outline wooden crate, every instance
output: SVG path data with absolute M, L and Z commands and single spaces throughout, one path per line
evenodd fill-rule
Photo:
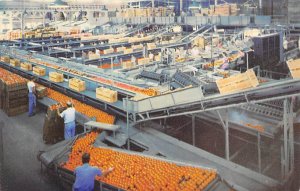
M 96 89 L 96 98 L 107 102 L 113 103 L 117 101 L 118 100 L 117 91 L 115 91 L 101 87 Z
M 37 98 L 40 99 L 47 96 L 48 92 L 47 94 L 47 88 L 43 86 L 39 85 L 37 85 L 36 90 L 37 94 Z
M 91 53 L 89 54 L 88 55 L 88 59 L 91 59 L 89 60 L 94 59 L 99 59 L 100 58 L 100 54 Z
M 123 47 L 118 47 L 117 49 L 116 47 L 116 52 L 125 52 L 123 51 L 127 48 Z
M 18 115 L 26 112 L 27 110 L 28 112 L 28 105 L 21 105 L 23 106 L 19 106 L 14 108 L 4 109 L 4 111 L 9 117 Z
M 112 48 L 107 49 L 103 50 L 103 54 L 110 54 L 114 53 L 114 49 Z
M 133 45 L 132 48 L 134 50 L 143 49 L 143 45 L 139 44 L 140 45 Z
M 156 48 L 156 44 L 154 43 L 147 43 L 147 46 L 148 50 L 155 49 Z
M 150 58 L 140 58 L 142 59 L 138 59 L 138 65 L 145 65 L 150 63 Z
M 36 66 L 34 67 L 33 68 L 33 73 L 39 76 L 45 76 L 46 74 L 46 69 L 42 67 Z
M 85 86 L 85 81 L 83 81 L 79 79 L 75 78 L 73 78 L 69 80 L 69 87 L 74 90 L 79 92 L 84 91 L 85 91 L 86 87 Z
M 289 60 L 287 63 L 288 67 L 293 78 L 294 79 L 299 79 L 300 77 L 300 59 L 295 59 L 297 60 Z
M 124 49 L 124 54 L 128 54 L 133 53 L 133 49 L 131 48 L 127 48 L 129 49 Z
M 3 59 L 4 62 L 6 63 L 10 63 L 10 57 L 8 56 L 4 56 Z
M 122 68 L 125 69 L 129 69 L 133 67 L 133 65 L 131 61 L 127 61 L 122 63 Z
M 64 79 L 63 74 L 55 72 L 50 72 L 49 75 L 49 80 L 53 82 L 60 83 L 64 81 Z
M 16 59 L 11 59 L 10 61 L 10 65 L 16 67 L 20 67 L 20 61 Z
M 32 64 L 28 63 L 21 63 L 21 69 L 22 69 L 26 71 L 32 71 Z

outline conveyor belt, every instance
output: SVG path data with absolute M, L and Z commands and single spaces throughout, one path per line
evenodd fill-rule
M 290 97 L 296 96 L 300 94 L 300 80 L 286 79 L 287 80 L 278 81 L 256 87 L 243 92 L 236 93 L 225 95 L 218 95 L 208 96 L 203 98 L 198 101 L 192 101 L 186 100 L 183 104 L 181 96 L 178 99 L 178 101 L 168 94 L 154 97 L 153 99 L 152 97 L 137 101 L 129 100 L 127 106 L 129 110 L 133 115 L 133 120 L 136 122 L 145 121 L 164 118 L 203 112 L 207 111 L 239 106 L 250 103 L 260 103 L 268 101 L 284 99 Z M 163 104 L 164 102 L 173 103 L 166 106 L 154 104 L 159 102 L 160 99 Z M 175 91 L 174 95 L 177 93 Z

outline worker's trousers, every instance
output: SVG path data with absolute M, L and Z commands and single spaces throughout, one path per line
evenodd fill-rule
M 33 115 L 34 109 L 36 106 L 36 97 L 34 93 L 30 92 L 28 95 L 29 99 L 29 106 L 28 115 L 31 116 Z
M 75 128 L 76 124 L 75 126 L 75 121 L 73 122 L 65 123 L 64 126 L 64 136 L 65 140 L 73 138 L 75 135 Z

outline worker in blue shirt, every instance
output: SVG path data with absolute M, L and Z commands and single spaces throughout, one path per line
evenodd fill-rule
M 73 102 L 68 101 L 67 103 L 67 107 L 69 107 L 61 113 L 60 112 L 58 108 L 57 111 L 57 112 L 60 117 L 64 119 L 64 136 L 65 140 L 73 138 L 75 135 L 75 125 L 76 127 L 75 120 L 75 114 L 76 112 L 74 107 L 72 103 Z
M 114 170 L 114 168 L 110 168 L 106 171 L 104 171 L 102 172 L 99 168 L 90 166 L 89 163 L 90 159 L 90 155 L 88 153 L 84 153 L 82 157 L 82 161 L 83 165 L 76 168 L 74 172 L 74 173 L 76 177 L 75 182 L 73 186 L 73 191 L 93 191 L 94 189 L 94 181 L 96 176 L 105 176 L 109 173 Z

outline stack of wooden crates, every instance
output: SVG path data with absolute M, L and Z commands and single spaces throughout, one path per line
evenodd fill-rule
M 15 116 L 22 113 L 26 112 L 28 108 L 28 97 L 27 86 L 27 82 L 26 80 L 21 78 L 21 77 L 6 71 L 4 71 L 4 73 L 5 77 L 1 77 L 2 74 L 0 74 L 0 100 L 1 104 L 0 105 L 1 107 L 8 116 Z
M 43 139 L 45 143 L 51 143 L 53 144 L 61 140 L 63 140 L 64 136 L 64 121 L 57 113 L 57 109 L 61 110 L 59 111 L 61 112 L 67 108 L 62 107 L 58 107 L 58 106 L 53 105 L 48 107 L 47 114 L 46 113 L 43 129 Z

